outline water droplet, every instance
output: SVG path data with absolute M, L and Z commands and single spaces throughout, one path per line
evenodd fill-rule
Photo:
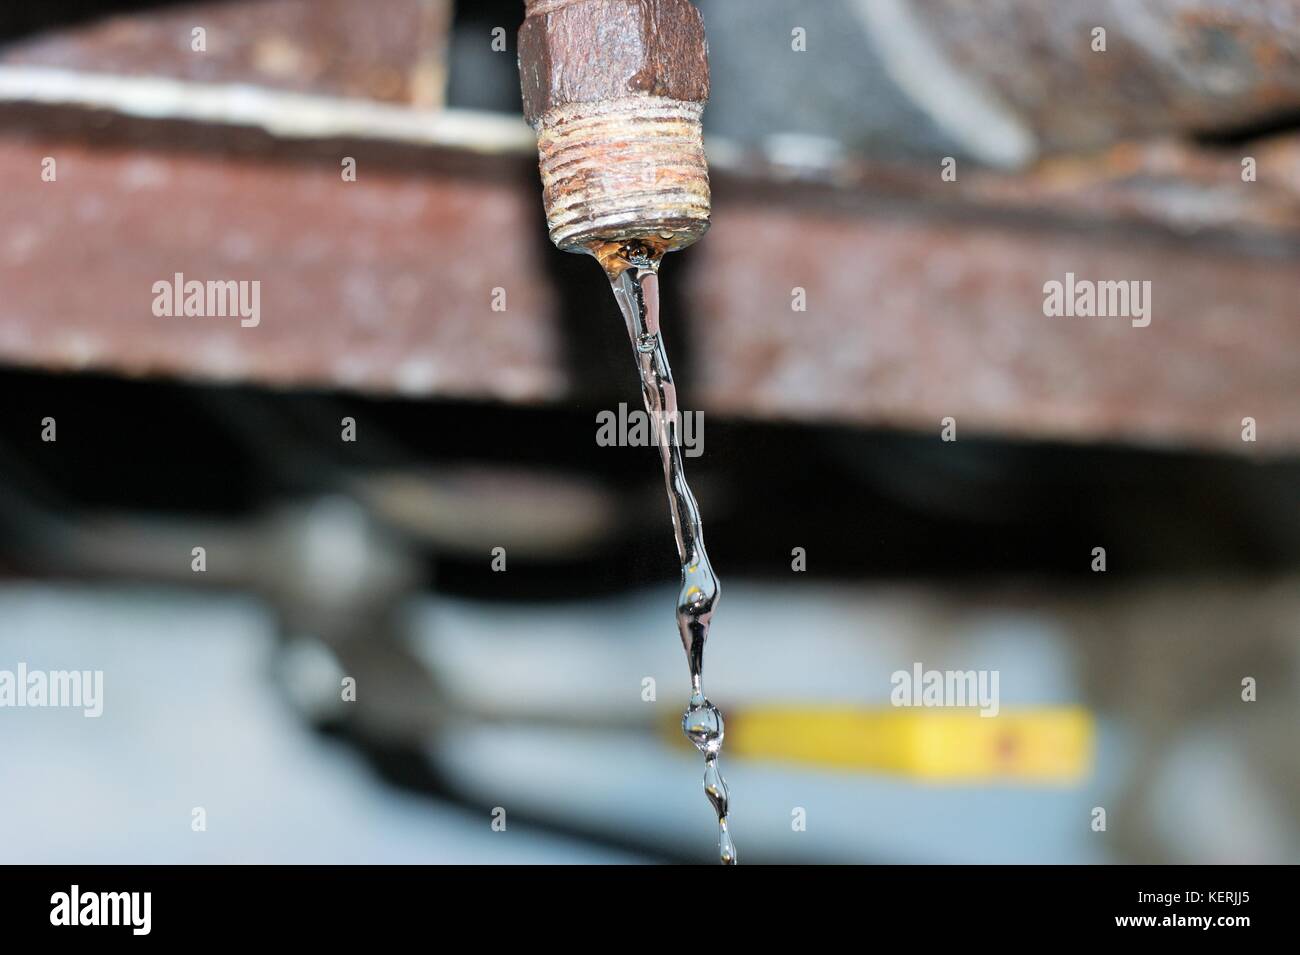
M 720 839 L 719 844 L 720 856 L 720 860 L 723 865 L 735 865 L 737 862 L 736 850 L 724 820 L 720 824 Z
M 721 712 L 706 698 L 698 694 L 692 697 L 691 702 L 683 717 L 683 731 L 700 752 L 706 755 L 716 755 L 721 748 L 725 732 L 725 726 Z
M 717 767 L 716 756 L 707 759 L 704 780 L 704 789 L 719 818 L 725 817 L 728 812 L 728 792 L 726 784 Z

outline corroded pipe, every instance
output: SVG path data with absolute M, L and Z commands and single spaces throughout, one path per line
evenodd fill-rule
M 544 203 L 552 242 L 566 251 L 593 251 L 603 243 L 645 239 L 665 251 L 684 248 L 702 237 L 709 224 L 710 194 L 700 118 L 709 93 L 707 49 L 702 19 L 690 0 L 526 0 L 526 17 L 519 34 L 519 63 L 525 116 L 537 134 Z

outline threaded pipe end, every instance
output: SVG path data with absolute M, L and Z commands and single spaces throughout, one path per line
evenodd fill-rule
M 707 163 L 704 152 L 701 119 L 703 104 L 650 96 L 558 105 L 545 112 L 536 125 L 544 203 L 552 242 L 566 251 L 588 251 L 602 243 L 641 238 L 651 241 L 666 251 L 683 248 L 698 240 L 708 229 L 711 205 Z

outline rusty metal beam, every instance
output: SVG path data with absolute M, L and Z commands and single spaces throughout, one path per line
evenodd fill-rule
M 263 89 L 362 99 L 427 108 L 441 107 L 445 102 L 447 37 L 451 18 L 451 0 L 368 0 L 362 5 L 349 0 L 262 0 L 256 3 L 204 3 L 111 17 L 90 25 L 31 38 L 0 49 L 0 64 L 54 69 L 128 77 L 152 77 L 206 84 L 238 83 Z
M 871 215 L 826 205 L 798 210 L 718 190 L 714 231 L 696 252 L 688 298 L 699 305 L 693 330 L 709 368 L 698 376 L 705 408 L 729 414 L 797 421 L 834 420 L 939 432 L 941 419 L 952 416 L 965 433 L 1210 448 L 1249 454 L 1259 448 L 1295 452 L 1300 440 L 1300 255 L 1260 255 L 1141 232 L 1118 233 L 914 214 Z M 1137 328 L 1126 318 L 1046 317 L 1043 285 L 1070 272 L 1081 279 L 1151 281 L 1152 321 Z M 1258 444 L 1242 443 L 1242 418 L 1258 421 Z M 793 290 L 806 290 L 807 312 L 792 313 Z
M 694 334 L 709 362 L 693 391 L 705 409 L 735 415 L 932 429 L 949 414 L 973 432 L 1221 448 L 1241 452 L 1300 449 L 1300 253 L 1279 240 L 1286 224 L 1269 223 L 1265 252 L 1252 241 L 1193 241 L 1124 219 L 1120 228 L 981 213 L 979 190 L 966 202 L 894 200 L 852 189 L 774 186 L 721 175 L 715 230 L 686 271 Z M 184 150 L 37 142 L 0 137 L 0 174 L 10 185 L 0 198 L 0 356 L 7 362 L 70 370 L 83 369 L 520 401 L 560 401 L 568 391 L 557 301 L 540 263 L 537 230 L 543 226 L 526 157 L 479 178 L 451 169 L 369 168 L 352 184 L 320 161 L 233 159 Z M 260 279 L 263 322 L 255 329 L 222 319 L 156 318 L 150 310 L 152 284 L 179 272 L 196 279 Z M 1083 278 L 1151 280 L 1154 312 L 1151 326 L 1137 329 L 1122 319 L 1046 318 L 1042 284 L 1068 272 Z M 1239 441 L 1243 416 L 1259 421 L 1259 444 Z M 41 160 L 58 157 L 59 182 L 40 181 Z M 795 287 L 807 291 L 807 313 L 790 310 Z M 492 311 L 494 288 L 506 289 L 506 312 Z
M 937 430 L 939 418 L 954 416 L 962 432 L 1295 454 L 1300 436 L 1300 138 L 1290 136 L 1219 151 L 1180 143 L 1125 144 L 1088 159 L 1057 159 L 1015 176 L 964 168 L 948 183 L 933 169 L 882 165 L 774 144 L 766 154 L 741 154 L 723 141 L 708 144 L 715 189 L 715 235 L 681 263 L 668 261 L 664 280 L 687 288 L 695 357 L 708 356 L 690 389 L 694 406 L 729 415 Z M 564 401 L 571 394 L 559 295 L 547 270 L 532 136 L 523 121 L 328 95 L 329 83 L 306 90 L 234 85 L 248 61 L 201 82 L 154 65 L 148 75 L 105 75 L 85 66 L 116 67 L 94 46 L 53 40 L 0 63 L 0 361 L 39 367 L 524 402 Z M 1136 329 L 1121 319 L 1049 318 L 1043 314 L 1043 284 L 1071 272 L 1082 279 L 1151 281 L 1153 323 Z M 155 317 L 152 286 L 179 272 L 189 279 L 260 281 L 261 323 L 244 329 L 236 319 Z M 1257 419 L 1259 443 L 1241 442 L 1241 418 Z M 1240 161 L 1247 154 L 1258 162 L 1258 181 L 1242 181 Z M 355 183 L 339 175 L 343 155 L 359 160 Z M 790 309 L 795 288 L 806 290 L 807 312 Z M 57 160 L 57 181 L 41 180 L 46 157 Z
M 537 270 L 539 212 L 522 176 L 513 188 L 507 181 L 373 167 L 359 151 L 357 181 L 344 181 L 338 164 L 271 162 L 164 149 L 108 148 L 0 137 L 0 175 L 13 177 L 0 195 L 0 357 L 7 362 L 65 370 L 100 369 L 131 375 L 157 374 L 223 380 L 261 381 L 279 386 L 338 386 L 402 393 L 536 401 L 561 395 L 565 384 L 553 293 Z M 242 327 L 238 318 L 160 318 L 152 313 L 153 283 L 171 280 L 175 272 L 195 280 L 260 281 L 260 321 L 256 327 Z M 45 156 L 56 158 L 58 181 L 43 182 L 40 173 Z M 505 311 L 493 311 L 496 288 L 506 289 Z

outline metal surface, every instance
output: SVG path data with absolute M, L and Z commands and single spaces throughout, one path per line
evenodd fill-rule
M 1244 128 L 1300 112 L 1300 4 L 1289 0 L 1029 0 L 853 0 L 894 78 L 946 128 L 983 158 L 996 162 L 1023 163 L 1039 152 L 1096 147 L 1127 137 L 1183 131 L 1222 131 Z M 1104 46 L 1094 30 L 1104 30 Z
M 710 142 L 719 213 L 715 238 L 665 271 L 681 298 L 694 356 L 709 355 L 691 390 L 706 411 L 751 417 L 937 430 L 940 418 L 955 417 L 962 432 L 1210 448 L 1246 454 L 1300 450 L 1300 138 L 1288 135 L 1218 150 L 1184 143 L 1124 144 L 1088 159 L 1062 158 L 1013 176 L 962 167 L 955 182 L 942 181 L 936 168 L 882 164 L 777 145 L 761 155 Z M 529 130 L 515 119 L 217 82 L 87 71 L 115 65 L 75 31 L 40 47 L 68 51 L 59 68 L 0 62 L 0 361 L 66 371 L 92 370 L 517 402 L 561 402 L 574 395 L 571 327 L 595 317 L 573 316 L 544 245 Z M 1069 272 L 1086 279 L 1152 281 L 1153 323 L 1137 329 L 1122 319 L 1047 318 L 1042 285 Z M 179 272 L 189 279 L 261 282 L 261 322 L 245 329 L 237 319 L 154 316 L 152 286 Z M 1241 418 L 1258 421 L 1258 443 L 1241 441 Z M 1242 182 L 1242 156 L 1258 161 L 1258 181 Z M 58 180 L 41 181 L 44 158 L 57 160 Z M 358 160 L 356 182 L 339 175 L 346 156 Z M 806 290 L 807 312 L 792 311 L 793 291 Z
M 364 150 L 351 149 L 362 171 L 356 182 L 344 182 L 337 162 L 280 163 L 163 149 L 104 148 L 0 138 L 0 170 L 14 178 L 0 196 L 0 353 L 6 361 L 64 370 L 109 369 L 127 375 L 159 374 L 297 385 L 339 386 L 409 393 L 535 401 L 561 394 L 565 383 L 552 288 L 536 279 L 537 227 L 534 195 L 500 181 L 369 167 Z M 157 317 L 151 309 L 155 281 L 172 281 L 175 272 L 197 281 L 260 281 L 260 322 L 245 328 L 238 317 Z M 59 181 L 42 183 L 38 173 L 47 154 L 58 158 Z M 504 311 L 493 311 L 496 288 L 504 289 Z
M 1294 256 L 1268 257 L 1174 241 L 1149 233 L 1108 233 L 929 217 L 862 215 L 826 207 L 797 214 L 758 198 L 731 201 L 721 196 L 716 235 L 697 252 L 687 294 L 699 310 L 693 334 L 709 365 L 697 384 L 710 411 L 787 420 L 832 420 L 913 428 L 939 435 L 942 418 L 953 417 L 965 433 L 1211 447 L 1244 453 L 1300 447 L 1300 367 L 1293 348 L 1300 333 L 1294 304 L 1300 300 L 1300 268 Z M 1091 280 L 1140 280 L 1152 282 L 1152 321 L 1135 328 L 1127 318 L 1046 317 L 1043 285 L 1069 273 Z M 1259 423 L 1258 444 L 1242 443 L 1242 419 L 1249 415 Z M 807 292 L 807 313 L 792 313 L 792 292 L 800 287 Z
M 0 50 L 0 64 L 43 67 L 119 76 L 160 77 L 202 84 L 239 83 L 267 89 L 365 99 L 423 107 L 444 105 L 446 40 L 451 16 L 451 0 L 368 0 L 363 5 L 347 0 L 262 0 L 256 3 L 208 3 L 116 16 L 80 28 L 35 37 Z M 202 49 L 196 49 L 195 29 L 203 29 Z
M 702 19 L 690 0 L 527 0 L 527 16 L 519 32 L 519 63 L 525 117 L 537 132 L 544 204 L 553 242 L 566 250 L 581 251 L 599 243 L 647 237 L 670 248 L 683 248 L 698 240 L 709 227 L 710 195 L 700 116 L 709 91 L 707 51 Z
M 975 430 L 1028 436 L 1218 447 L 1241 452 L 1300 447 L 1300 326 L 1294 316 L 1300 281 L 1294 249 L 1294 212 L 1275 204 L 1261 225 L 1242 217 L 1253 207 L 1223 203 L 1219 223 L 1236 229 L 1237 242 L 1205 243 L 1142 227 L 1113 196 L 1124 187 L 1090 181 L 1089 216 L 1033 226 L 995 215 L 999 191 L 987 182 L 893 200 L 851 188 L 827 188 L 819 202 L 792 188 L 781 201 L 768 188 L 723 177 L 718 235 L 684 273 L 697 340 L 710 356 L 700 387 L 707 410 L 759 417 L 935 428 L 949 414 Z M 0 197 L 0 354 L 6 361 L 67 370 L 87 369 L 523 401 L 563 400 L 569 386 L 558 301 L 537 256 L 535 198 L 524 161 L 483 178 L 381 166 L 346 184 L 335 167 L 307 159 L 270 163 L 156 148 L 106 148 L 0 137 L 0 172 L 11 185 Z M 1155 318 L 1147 329 L 1120 320 L 1044 317 L 1042 285 L 1071 271 L 1082 277 L 1152 280 Z M 179 272 L 196 279 L 261 280 L 263 321 L 255 329 L 221 318 L 156 318 L 150 311 L 152 284 Z M 1013 186 L 1023 209 L 1045 204 L 1065 186 Z M 44 183 L 37 174 L 46 155 L 59 157 L 60 182 Z M 1239 441 L 1243 416 L 1260 421 L 1258 445 Z M 791 313 L 794 288 L 808 291 L 808 313 Z M 1268 254 L 1253 252 L 1247 227 L 1271 245 Z M 506 289 L 506 312 L 491 310 L 495 288 Z

